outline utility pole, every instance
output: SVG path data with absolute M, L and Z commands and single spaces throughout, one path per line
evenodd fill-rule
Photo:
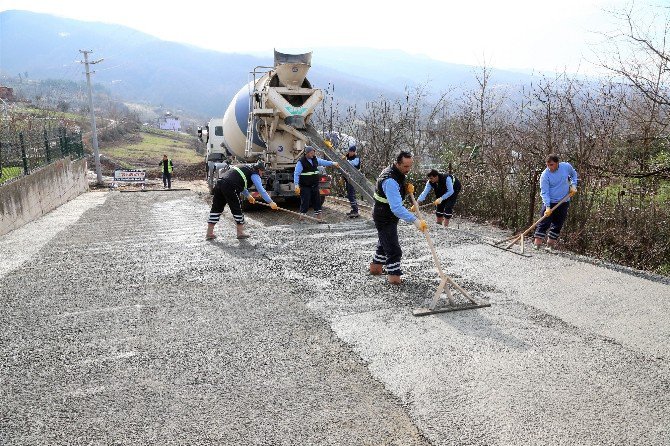
M 98 145 L 96 123 L 92 98 L 92 92 L 89 67 L 89 64 L 96 64 L 101 62 L 105 59 L 100 59 L 96 61 L 88 61 L 88 54 L 93 52 L 91 50 L 78 50 L 84 54 L 84 61 L 79 62 L 85 64 L 88 89 L 88 96 L 91 118 L 92 136 L 92 140 L 97 180 L 98 186 L 103 184 L 102 178 L 100 160 Z

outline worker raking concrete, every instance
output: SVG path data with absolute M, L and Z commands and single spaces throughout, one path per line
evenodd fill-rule
M 423 191 L 417 199 L 417 203 L 421 204 L 433 189 L 436 197 L 434 204 L 436 207 L 436 221 L 438 225 L 444 225 L 444 227 L 448 227 L 451 218 L 453 214 L 453 208 L 458 198 L 461 188 L 461 182 L 450 173 L 444 174 L 433 169 L 427 173 L 427 181 Z M 410 210 L 414 212 L 414 204 Z
M 534 236 L 534 248 L 538 250 L 546 236 L 547 240 L 547 250 L 551 251 L 554 248 L 562 227 L 566 219 L 571 197 L 577 192 L 578 178 L 577 172 L 569 162 L 559 162 L 559 157 L 555 154 L 550 154 L 545 159 L 546 168 L 542 173 L 540 179 L 541 196 L 543 203 L 541 211 L 545 218 L 537 225 Z M 569 197 L 552 211 L 552 208 L 569 195 Z
M 399 243 L 397 225 L 400 219 L 413 224 L 422 232 L 427 231 L 427 224 L 425 220 L 419 219 L 402 205 L 406 194 L 414 192 L 414 186 L 406 181 L 406 176 L 413 164 L 413 159 L 411 153 L 401 150 L 393 164 L 382 171 L 377 181 L 374 195 L 373 220 L 378 233 L 378 241 L 376 250 L 369 268 L 371 275 L 381 275 L 384 266 L 388 275 L 388 281 L 392 284 L 400 284 L 402 272 L 401 267 L 402 250 Z
M 262 160 L 254 164 L 244 164 L 233 166 L 223 174 L 222 178 L 218 181 L 214 189 L 213 201 L 208 221 L 206 236 L 207 241 L 216 238 L 214 231 L 215 225 L 219 222 L 221 214 L 227 203 L 229 207 L 236 225 L 236 233 L 238 240 L 250 237 L 244 231 L 245 222 L 240 199 L 241 192 L 250 203 L 254 204 L 255 200 L 248 190 L 249 185 L 253 184 L 260 195 L 270 206 L 275 211 L 278 207 L 263 187 L 261 176 L 266 168 Z

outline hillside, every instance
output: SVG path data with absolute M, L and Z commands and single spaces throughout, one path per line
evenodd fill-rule
M 248 81 L 249 71 L 256 66 L 265 66 L 272 63 L 273 54 L 253 55 L 216 52 L 178 43 L 165 41 L 123 26 L 81 21 L 24 11 L 5 11 L 0 14 L 0 66 L 4 74 L 16 75 L 20 73 L 30 79 L 58 78 L 78 81 L 82 79 L 81 65 L 73 61 L 81 58 L 80 49 L 92 49 L 94 59 L 104 58 L 103 64 L 97 65 L 94 81 L 128 101 L 149 103 L 208 117 L 222 115 L 232 96 Z M 468 88 L 474 85 L 473 67 L 446 63 L 397 51 L 343 48 L 314 49 L 313 67 L 309 74 L 313 84 L 324 87 L 331 83 L 336 86 L 337 101 L 342 105 L 362 104 L 381 95 L 392 98 L 404 95 L 405 86 L 429 82 L 436 93 L 451 87 Z M 528 75 L 495 70 L 491 82 L 518 84 L 531 81 Z

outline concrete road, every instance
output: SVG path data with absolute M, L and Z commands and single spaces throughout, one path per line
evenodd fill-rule
M 400 225 L 405 283 L 397 289 L 365 273 L 377 238 L 370 221 L 341 219 L 343 209 L 329 205 L 325 214 L 335 225 L 295 224 L 285 218 L 275 225 L 271 212 L 248 213 L 250 240 L 237 241 L 229 214 L 217 227 L 218 240 L 204 241 L 208 196 L 178 191 L 141 193 L 90 192 L 23 228 L 0 238 L 0 444 L 320 444 L 351 445 L 670 444 L 670 285 L 660 279 L 596 265 L 572 256 L 537 253 L 527 259 L 481 244 L 481 237 L 503 235 L 465 222 L 446 231 L 431 228 L 445 270 L 476 297 L 492 304 L 490 308 L 415 318 L 410 311 L 428 300 L 438 283 L 425 240 L 412 226 Z

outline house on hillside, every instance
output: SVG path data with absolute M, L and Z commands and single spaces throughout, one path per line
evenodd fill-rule
M 158 118 L 158 127 L 163 130 L 168 130 L 177 132 L 180 131 L 180 122 L 178 116 L 173 116 L 170 112 L 166 112 L 163 117 Z
M 0 99 L 7 101 L 15 101 L 14 93 L 12 88 L 3 86 L 0 85 Z

